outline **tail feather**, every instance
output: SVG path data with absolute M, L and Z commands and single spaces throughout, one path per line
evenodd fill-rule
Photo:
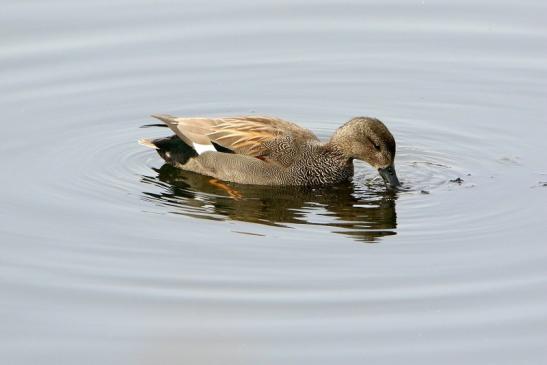
M 153 114 L 155 115 L 151 115 L 151 117 L 158 119 L 162 121 L 167 124 L 171 124 L 176 123 L 176 117 L 173 116 L 168 114 Z
M 139 128 L 143 128 L 158 127 L 162 127 L 167 128 L 169 127 L 165 124 L 146 124 L 144 125 L 143 125 Z
M 153 140 L 144 138 L 138 140 L 138 143 L 146 147 L 154 149 L 159 149 L 159 147 L 155 145 Z
M 208 151 L 216 151 L 216 149 L 212 142 L 206 134 L 203 134 L 201 130 L 197 131 L 187 128 L 181 128 L 179 124 L 180 120 L 178 122 L 176 117 L 166 114 L 162 114 L 160 115 L 151 115 L 151 116 L 164 122 L 173 132 L 177 134 L 182 141 L 195 150 L 197 154 L 201 154 Z
M 178 124 L 175 117 L 171 115 L 167 114 L 160 114 L 156 115 L 151 115 L 152 117 L 160 120 L 163 122 L 187 144 L 195 149 L 193 138 L 185 134 L 188 134 L 184 132 L 178 128 Z
M 166 162 L 174 165 L 179 164 L 185 164 L 190 158 L 198 156 L 197 152 L 192 147 L 188 145 L 176 135 L 172 135 L 172 136 L 154 139 L 145 139 L 145 138 L 138 140 L 139 144 L 155 149 L 158 153 Z

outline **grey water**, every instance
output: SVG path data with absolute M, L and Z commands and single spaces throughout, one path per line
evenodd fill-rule
M 1 113 L 0 178 L 0 364 L 542 364 L 547 358 L 547 4 L 543 1 L 255 1 L 27 1 L 2 1 L 0 15 L 0 109 Z M 168 135 L 163 128 L 140 128 L 154 112 L 190 116 L 274 115 L 301 124 L 326 140 L 339 125 L 357 115 L 375 116 L 387 124 L 398 142 L 396 165 L 405 190 L 387 193 L 374 169 L 357 163 L 354 180 L 339 186 L 317 189 L 285 189 L 227 184 L 239 194 L 236 198 L 203 177 L 164 166 L 158 155 L 135 142 L 140 138 Z

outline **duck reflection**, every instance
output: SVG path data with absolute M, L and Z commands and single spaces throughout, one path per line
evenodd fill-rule
M 395 229 L 397 225 L 395 206 L 397 195 L 393 192 L 386 192 L 383 186 L 360 188 L 349 182 L 340 185 L 322 188 L 278 187 L 243 185 L 228 183 L 210 183 L 212 178 L 178 169 L 166 164 L 156 170 L 157 176 L 142 176 L 142 182 L 161 187 L 162 192 L 143 192 L 143 197 L 147 200 L 171 208 L 173 213 L 206 219 L 219 220 L 229 219 L 275 226 L 287 226 L 291 224 L 302 224 L 332 227 L 334 232 L 346 235 L 360 241 L 373 242 L 382 237 L 396 234 Z

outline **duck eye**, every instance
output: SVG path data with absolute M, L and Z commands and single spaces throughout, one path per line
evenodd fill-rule
M 371 143 L 376 150 L 379 151 L 381 150 L 381 146 L 373 141 L 373 140 L 369 138 L 370 143 Z

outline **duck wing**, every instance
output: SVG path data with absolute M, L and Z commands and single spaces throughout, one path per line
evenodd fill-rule
M 269 156 L 272 149 L 281 144 L 306 142 L 307 141 L 320 141 L 312 132 L 293 123 L 275 117 L 259 116 L 246 116 L 221 118 L 183 117 L 176 117 L 169 115 L 152 115 L 162 121 L 180 137 L 184 142 L 193 147 L 199 153 L 209 150 L 215 150 L 214 144 L 219 145 L 232 151 L 237 154 L 246 155 L 261 158 Z

